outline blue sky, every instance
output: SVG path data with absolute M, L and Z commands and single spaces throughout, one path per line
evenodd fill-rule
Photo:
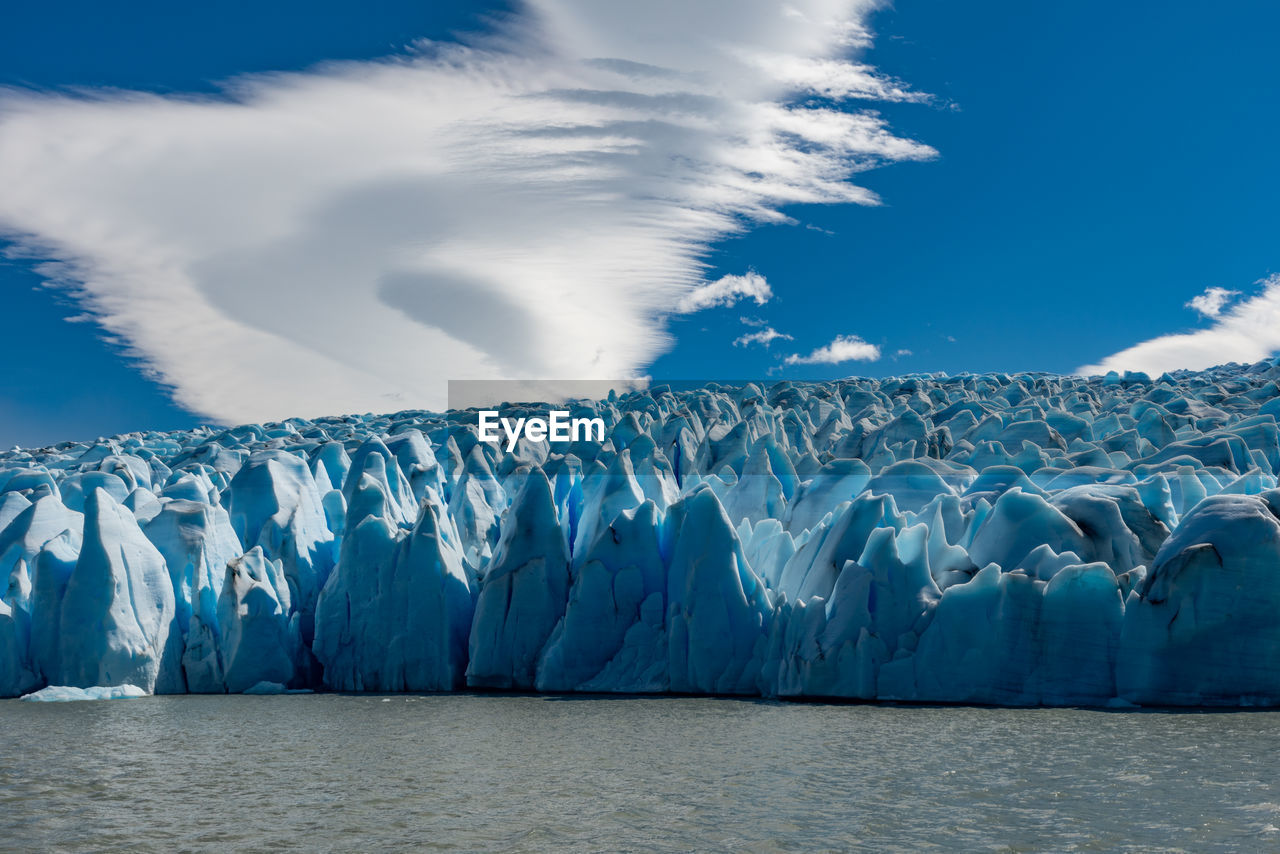
M 787 223 L 752 222 L 734 235 L 710 225 L 684 264 L 593 260 L 595 253 L 655 252 L 670 235 L 589 235 L 580 251 L 573 239 L 546 243 L 563 257 L 530 261 L 530 277 L 554 304 L 556 277 L 580 262 L 602 264 L 599 289 L 615 288 L 618 302 L 593 305 L 568 330 L 584 328 L 601 316 L 625 353 L 609 365 L 632 364 L 656 377 L 828 377 L 918 371 L 1071 371 L 1127 352 L 1135 368 L 1251 356 L 1276 348 L 1263 329 L 1276 298 L 1276 232 L 1280 174 L 1273 164 L 1280 89 L 1271 35 L 1280 30 L 1280 9 L 1265 3 L 1201 4 L 942 4 L 904 1 L 866 17 L 875 39 L 856 59 L 930 99 L 840 101 L 839 111 L 876 110 L 896 137 L 937 151 L 887 155 L 852 181 L 879 196 L 881 205 L 777 203 Z M 30 261 L 12 260 L 0 267 L 9 356 L 0 378 L 0 444 L 36 444 L 137 429 L 173 429 L 216 418 L 285 415 L 250 402 L 283 394 L 269 382 L 279 318 L 300 312 L 292 342 L 323 353 L 332 334 L 324 311 L 342 314 L 342 294 L 310 288 L 307 275 L 280 293 L 168 303 L 160 264 L 151 292 L 130 291 L 128 269 L 84 259 L 63 275 L 109 278 L 108 313 L 127 301 L 109 332 L 89 319 L 73 294 L 45 287 Z M 483 10 L 472 4 L 383 4 L 356 12 L 349 4 L 283 3 L 181 10 L 145 2 L 106 14 L 97 3 L 29 4 L 10 12 L 0 35 L 0 84 L 36 91 L 35 121 L 71 140 L 120 144 L 124 102 L 107 95 L 109 116 L 72 114 L 48 98 L 66 87 L 106 87 L 182 98 L 191 93 L 235 103 L 219 82 L 253 72 L 305 71 L 320 62 L 377 60 L 421 38 L 448 40 L 455 31 L 488 29 Z M 493 347 L 475 327 L 486 310 L 484 271 L 467 267 L 441 283 L 381 270 L 377 295 L 411 319 L 462 330 L 466 346 Z M 652 320 L 653 306 L 625 303 L 639 289 L 651 302 L 697 286 L 688 273 L 699 256 L 703 282 L 754 271 L 767 280 L 771 297 Z M 490 187 L 481 161 L 451 186 L 424 189 L 433 211 L 463 197 L 475 228 L 459 234 L 460 245 L 483 247 L 487 222 L 498 254 L 506 245 L 502 213 L 510 182 Z M 164 123 L 206 121 L 168 104 L 127 125 L 133 135 L 143 120 L 183 163 L 164 183 L 227 168 L 216 145 L 203 149 Z M 56 230 L 82 202 L 51 175 L 48 186 L 67 196 L 43 211 L 40 181 L 32 180 L 32 199 L 9 208 L 8 231 L 51 228 L 43 256 L 66 261 L 72 251 Z M 183 338 L 200 338 L 204 311 L 235 311 L 262 304 L 242 342 L 210 321 L 209 354 L 246 355 L 223 372 L 201 373 L 207 354 L 184 364 L 172 354 Z M 419 342 L 389 354 L 373 340 L 339 356 L 398 363 L 387 389 L 408 388 L 416 352 L 466 379 L 465 348 L 424 352 Z M 323 232 L 305 241 L 283 243 L 260 256 L 281 276 L 336 267 Z M 571 43 L 583 56 L 628 59 L 634 24 L 597 15 Z M 219 173 L 201 205 L 269 211 L 250 179 L 239 185 Z M 855 336 L 878 349 L 879 359 L 787 365 L 840 337 Z M 325 204 L 343 233 L 361 234 L 361 184 Z M 367 197 L 420 228 L 456 226 L 421 214 L 411 192 Z M 134 182 L 95 191 L 108 244 L 116 197 L 129 224 Z M 281 398 L 307 415 L 371 407 L 339 396 Z M 1235 292 L 1215 317 L 1186 304 L 1212 286 Z M 268 97 L 229 139 L 253 141 L 254 127 L 274 121 Z M 151 338 L 166 310 L 186 317 L 177 342 Z M 761 348 L 730 343 L 764 327 L 792 337 Z M 503 259 L 518 271 L 542 244 L 535 232 Z M 132 256 L 147 255 L 145 219 L 120 236 Z M 191 251 L 191 277 L 202 286 L 215 246 Z M 519 330 L 524 308 L 503 298 L 494 313 Z M 15 176 L 55 170 L 59 162 L 38 152 Z M 356 324 L 350 339 L 396 338 L 397 330 Z M 332 105 L 368 122 L 367 96 Z M 418 405 L 413 393 L 390 391 L 384 409 Z M 332 156 L 365 157 L 357 138 Z M 655 185 L 636 181 L 622 187 L 644 197 Z M 306 358 L 291 352 L 280 361 L 305 371 Z M 539 200 L 534 211 L 561 211 L 555 198 Z M 405 132 L 445 133 L 425 120 Z M 374 215 L 369 234 L 382 235 L 390 225 Z M 244 272 L 233 267 L 207 279 L 222 282 Z M 491 63 L 473 75 L 507 73 Z M 658 44 L 644 57 L 674 55 Z M 569 215 L 562 228 L 587 228 Z M 663 171 L 663 182 L 690 179 Z M 531 50 L 520 62 L 543 61 Z

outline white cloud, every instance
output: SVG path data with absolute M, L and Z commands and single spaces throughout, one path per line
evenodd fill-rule
M 721 306 L 731 306 L 744 299 L 753 299 L 757 305 L 763 305 L 773 296 L 771 288 L 766 279 L 755 271 L 750 271 L 744 275 L 726 275 L 712 282 L 701 285 L 685 294 L 676 304 L 674 311 L 679 314 L 690 313 Z
M 1206 318 L 1217 318 L 1224 307 L 1242 292 L 1219 287 L 1208 287 L 1202 294 L 1198 295 L 1185 304 L 1185 307 L 1191 308 Z
M 45 271 L 68 286 L 109 336 L 124 341 L 183 406 L 223 422 L 444 405 L 447 378 L 634 377 L 671 344 L 664 323 L 674 306 L 697 305 L 710 244 L 760 222 L 789 222 L 780 208 L 797 203 L 878 203 L 875 194 L 848 181 L 858 172 L 886 162 L 930 158 L 932 148 L 892 134 L 875 111 L 846 111 L 810 96 L 914 100 L 918 97 L 849 57 L 850 46 L 865 47 L 870 0 L 792 0 L 786 11 L 766 0 L 616 4 L 575 0 L 532 0 L 496 31 L 464 44 L 424 44 L 412 55 L 233 80 L 216 99 L 110 91 L 69 94 L 0 89 L 0 229 L 24 252 L 55 260 Z
M 809 91 L 824 97 L 871 99 L 895 102 L 927 103 L 932 100 L 930 95 L 914 91 L 900 81 L 881 75 L 871 66 L 835 59 L 816 59 L 791 55 L 761 54 L 747 55 L 742 58 L 749 63 L 768 70 L 794 88 Z
M 758 328 L 765 326 L 767 322 L 765 319 L 757 317 L 745 316 L 740 316 L 739 319 L 741 323 L 749 327 Z
M 896 350 L 891 357 L 895 360 L 913 355 L 913 351 L 909 349 L 904 348 Z
M 1084 375 L 1103 374 L 1113 370 L 1120 372 L 1127 370 L 1145 372 L 1152 376 L 1179 369 L 1199 370 L 1230 362 L 1252 363 L 1263 359 L 1280 350 L 1280 273 L 1260 281 L 1261 291 L 1219 313 L 1210 327 L 1192 332 L 1165 335 L 1134 345 L 1095 364 L 1079 367 L 1076 372 Z
M 806 356 L 795 354 L 789 356 L 783 361 L 788 365 L 815 364 L 836 364 L 848 361 L 874 361 L 880 358 L 880 350 L 878 346 L 869 343 L 855 335 L 838 335 L 831 343 L 816 349 Z
M 771 327 L 766 326 L 758 331 L 744 334 L 733 341 L 733 346 L 744 347 L 754 344 L 761 344 L 767 349 L 774 340 L 794 340 L 792 335 L 779 332 Z

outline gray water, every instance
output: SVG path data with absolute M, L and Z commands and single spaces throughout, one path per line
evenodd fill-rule
M 376 696 L 177 697 L 57 704 L 0 701 L 4 750 L 0 763 L 0 846 L 7 850 L 227 850 L 235 848 L 325 850 L 755 850 L 1280 850 L 1280 713 L 1195 713 L 816 705 L 694 698 L 580 698 L 482 695 Z

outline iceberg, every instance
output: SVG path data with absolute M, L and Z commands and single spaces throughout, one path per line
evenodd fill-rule
M 602 400 L 501 406 L 502 419 L 545 418 L 554 407 L 605 426 L 577 436 L 482 441 L 475 410 L 343 416 L 115 437 L 0 453 L 0 696 L 48 699 L 171 693 L 293 693 L 307 690 L 636 692 L 1019 705 L 1273 705 L 1280 697 L 1280 359 L 1162 376 L 946 375 L 642 388 Z
M 148 692 L 130 683 L 116 686 L 96 686 L 88 688 L 80 688 L 68 686 L 48 686 L 39 690 L 22 696 L 22 700 L 32 702 L 66 702 L 120 699 L 134 699 L 148 696 Z

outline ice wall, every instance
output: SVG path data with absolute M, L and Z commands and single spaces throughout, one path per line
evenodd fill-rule
M 474 411 L 329 418 L 170 433 L 141 433 L 0 454 L 0 695 L 13 697 L 53 685 L 80 688 L 133 685 L 147 692 L 241 692 L 263 685 L 362 691 L 500 690 L 666 692 L 1034 705 L 1095 704 L 1267 705 L 1280 701 L 1280 367 L 1271 362 L 1160 376 L 942 375 L 653 389 L 572 406 L 574 416 L 602 418 L 604 441 L 498 444 L 479 442 Z M 546 413 L 526 403 L 502 414 Z

